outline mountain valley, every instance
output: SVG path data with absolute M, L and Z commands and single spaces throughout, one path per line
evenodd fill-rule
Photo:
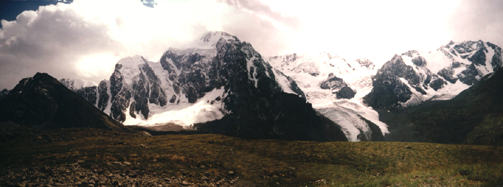
M 164 52 L 159 62 L 152 62 L 141 56 L 126 57 L 118 61 L 110 77 L 96 84 L 87 84 L 85 80 L 57 79 L 46 73 L 38 73 L 22 80 L 12 89 L 0 91 L 0 123 L 1 155 L 0 185 L 34 185 L 38 184 L 99 186 L 111 184 L 117 186 L 132 185 L 235 186 L 341 186 L 405 186 L 410 185 L 429 186 L 491 186 L 503 184 L 503 153 L 500 146 L 503 142 L 502 81 L 503 77 L 501 48 L 489 42 L 478 41 L 452 42 L 432 52 L 409 51 L 395 56 L 381 65 L 366 59 L 346 59 L 329 53 L 284 55 L 265 58 L 248 43 L 224 32 L 210 32 L 203 35 L 191 48 L 181 49 L 171 48 Z

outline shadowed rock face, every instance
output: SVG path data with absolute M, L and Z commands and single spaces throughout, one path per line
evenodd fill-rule
M 354 97 L 356 93 L 354 90 L 347 86 L 346 86 L 342 88 L 337 92 L 336 93 L 336 97 L 340 99 L 341 98 L 350 99 Z
M 76 93 L 88 101 L 89 103 L 94 104 L 96 103 L 98 95 L 97 94 L 97 87 L 95 86 L 90 86 L 92 87 L 88 87 L 82 88 L 76 91 Z
M 65 86 L 49 75 L 44 73 L 37 73 L 34 77 L 22 79 L 19 83 L 4 99 L 0 101 L 0 121 L 12 121 L 18 124 L 39 128 L 60 128 L 89 127 L 96 128 L 119 129 L 123 127 L 121 124 L 110 118 L 105 114 L 97 109 L 83 98 L 65 87 Z M 92 94 L 89 98 L 93 98 Z
M 323 89 L 342 89 L 340 88 L 344 87 L 348 85 L 343 81 L 344 80 L 335 76 L 329 76 L 329 78 L 321 83 L 320 86 Z
M 139 112 L 147 119 L 149 115 L 148 103 L 152 103 L 160 106 L 164 106 L 167 102 L 165 93 L 162 89 L 160 85 L 161 84 L 159 78 L 155 75 L 153 71 L 149 65 L 145 63 L 139 66 L 141 70 L 137 81 L 133 81 L 132 90 L 134 100 L 130 106 L 130 113 L 133 117 L 134 115 Z
M 115 70 L 111 77 L 110 76 L 111 103 L 111 107 L 110 116 L 115 119 L 119 121 L 124 121 L 126 118 L 126 114 L 124 113 L 129 105 L 131 96 L 131 94 L 130 90 L 124 87 L 123 80 L 124 79 L 121 72 L 119 71 L 122 67 L 122 65 L 120 64 L 116 64 Z
M 8 95 L 9 91 L 6 89 L 4 89 L 0 91 L 0 100 L 1 100 L 6 96 Z
M 108 103 L 109 97 L 107 90 L 108 90 L 107 82 L 105 81 L 101 81 L 98 86 L 98 93 L 99 99 L 97 104 L 97 108 L 101 110 L 102 111 L 104 111 Z
M 392 60 L 383 65 L 383 66 L 373 78 L 373 89 L 364 99 L 367 104 L 375 108 L 399 108 L 398 102 L 405 102 L 410 98 L 412 93 L 408 87 L 399 79 L 402 78 L 416 84 L 418 86 L 420 78 L 416 75 L 412 68 L 412 67 L 406 65 L 400 56 L 395 56 Z M 417 87 L 415 88 L 422 89 Z

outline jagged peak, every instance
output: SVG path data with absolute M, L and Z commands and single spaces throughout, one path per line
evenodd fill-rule
M 212 46 L 216 46 L 217 43 L 222 39 L 226 41 L 232 40 L 236 41 L 240 41 L 239 40 L 237 37 L 226 32 L 220 31 L 212 31 L 204 34 L 203 35 L 200 39 L 200 41 L 207 45 Z
M 457 52 L 461 54 L 462 53 L 467 53 L 481 49 L 485 49 L 485 46 L 483 41 L 479 40 L 477 41 L 466 41 L 458 43 L 454 45 L 453 46 L 453 47 Z
M 409 57 L 418 56 L 419 54 L 420 53 L 416 50 L 410 50 L 404 53 L 402 53 L 402 55 L 409 56 Z
M 13 92 L 17 93 L 21 93 L 24 90 L 28 88 L 30 88 L 36 85 L 49 84 L 60 84 L 60 82 L 58 81 L 53 77 L 46 73 L 37 72 L 33 77 L 28 77 L 23 79 L 17 84 L 13 90 Z
M 216 55 L 216 50 L 218 42 L 241 42 L 237 37 L 226 32 L 218 31 L 213 31 L 211 32 L 207 32 L 202 35 L 199 40 L 195 40 L 191 42 L 187 45 L 180 48 L 171 47 L 166 50 L 161 58 L 166 58 L 171 56 L 186 55 L 190 55 L 197 54 L 205 56 L 212 56 Z M 162 62 L 165 59 L 161 59 Z
M 143 58 L 145 57 L 138 55 L 134 55 L 136 56 L 131 56 L 120 59 L 117 63 L 117 64 L 121 65 L 118 67 L 116 64 L 116 68 L 128 67 L 132 68 L 136 68 L 139 65 L 147 63 L 147 61 Z
M 115 67 L 115 71 L 111 76 L 116 76 L 121 75 L 126 83 L 126 84 L 130 85 L 132 84 L 132 80 L 139 74 L 140 74 L 141 70 L 140 70 L 142 65 L 147 65 L 148 67 L 148 61 L 141 56 L 137 55 L 136 56 L 132 56 L 123 58 L 116 63 Z M 119 74 L 115 73 L 115 72 L 119 72 Z
M 397 54 L 395 54 L 390 61 L 392 62 L 403 61 L 402 56 Z
M 54 78 L 47 73 L 43 72 L 38 72 L 34 75 L 33 79 L 36 80 L 41 79 L 52 78 Z

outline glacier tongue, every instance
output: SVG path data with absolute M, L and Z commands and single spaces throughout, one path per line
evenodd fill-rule
M 362 118 L 366 119 L 378 126 L 380 132 L 373 132 L 384 135 L 388 132 L 387 125 L 379 120 L 377 112 L 370 107 L 363 104 L 362 98 L 370 92 L 372 88 L 372 76 L 376 71 L 374 64 L 367 60 L 361 59 L 353 60 L 349 60 L 326 53 L 321 53 L 317 54 L 306 54 L 302 55 L 294 54 L 283 56 L 278 56 L 269 58 L 271 65 L 294 80 L 305 94 L 307 99 L 315 109 L 333 121 L 340 125 L 348 140 L 353 141 L 358 141 L 363 139 L 370 140 L 372 137 L 371 127 Z M 356 92 L 352 98 L 338 99 L 337 95 L 344 87 L 348 87 Z M 321 87 L 322 83 L 330 80 L 336 81 L 324 88 Z
M 149 103 L 149 107 L 152 114 L 148 119 L 140 118 L 134 118 L 129 115 L 123 123 L 125 125 L 131 125 L 154 126 L 169 124 L 174 124 L 179 125 L 185 128 L 191 128 L 193 124 L 216 120 L 220 119 L 226 115 L 227 111 L 225 110 L 223 102 L 221 98 L 225 97 L 224 89 L 223 87 L 215 89 L 207 93 L 201 98 L 194 103 L 169 104 L 164 106 L 161 106 Z M 125 112 L 129 113 L 129 111 Z

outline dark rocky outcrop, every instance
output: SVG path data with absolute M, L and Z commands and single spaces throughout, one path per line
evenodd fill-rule
M 97 108 L 103 111 L 106 109 L 110 95 L 109 97 L 108 92 L 108 88 L 107 81 L 104 80 L 99 83 L 97 93 L 99 97 L 98 103 L 97 104 Z
M 346 99 L 350 99 L 354 97 L 356 93 L 354 90 L 347 86 L 344 86 L 346 87 L 342 87 L 339 91 L 336 92 L 336 97 L 339 99 L 345 98 Z
M 412 93 L 408 86 L 399 79 L 402 78 L 416 85 L 416 89 L 421 89 L 419 86 L 420 81 L 420 77 L 414 72 L 413 68 L 405 64 L 400 56 L 396 55 L 392 60 L 385 63 L 381 69 L 377 73 L 373 78 L 373 88 L 371 92 L 366 96 L 364 98 L 365 103 L 371 106 L 376 109 L 396 109 L 401 107 L 400 102 L 405 102 L 410 99 Z
M 320 88 L 330 90 L 334 93 L 335 93 L 337 98 L 342 99 L 342 98 L 346 99 L 350 99 L 353 98 L 356 93 L 353 89 L 352 89 L 345 83 L 343 79 L 340 78 L 335 76 L 331 73 L 325 81 L 321 82 L 320 87 Z
M 0 101 L 0 121 L 11 121 L 18 124 L 31 127 L 47 129 L 58 128 L 77 128 L 88 127 L 95 128 L 118 129 L 123 128 L 122 124 L 112 119 L 89 103 L 86 100 L 67 88 L 58 81 L 49 75 L 44 73 L 37 73 L 34 77 L 22 79 L 15 87 L 4 99 Z

